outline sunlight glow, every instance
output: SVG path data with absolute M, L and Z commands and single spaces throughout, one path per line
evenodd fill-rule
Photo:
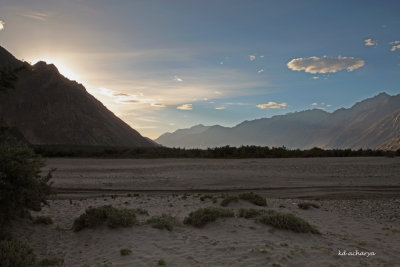
M 79 75 L 74 72 L 72 67 L 67 63 L 64 62 L 66 61 L 58 58 L 40 57 L 42 58 L 36 59 L 31 61 L 33 65 L 40 61 L 44 61 L 48 64 L 54 64 L 58 70 L 60 74 L 71 80 L 76 81 L 82 83 L 81 78 Z

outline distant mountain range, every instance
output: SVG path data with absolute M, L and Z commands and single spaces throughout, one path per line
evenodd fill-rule
M 0 92 L 0 122 L 10 127 L 27 141 L 32 144 L 55 144 L 125 146 L 135 147 L 158 146 L 155 142 L 142 136 L 110 111 L 99 101 L 89 94 L 83 86 L 62 76 L 54 65 L 43 62 L 39 62 L 32 66 L 18 60 L 4 48 L 0 47 L 0 68 L 13 68 L 24 65 L 25 69 L 17 73 L 18 79 L 14 88 L 5 92 Z
M 290 148 L 310 148 L 314 147 L 329 148 L 350 148 L 354 149 L 365 148 L 395 150 L 400 149 L 400 95 L 390 96 L 384 92 L 376 96 L 357 103 L 348 109 L 342 108 L 330 113 L 317 109 L 303 111 L 249 121 L 245 121 L 233 127 L 225 127 L 217 125 L 211 126 L 197 125 L 187 129 L 180 129 L 172 133 L 165 133 L 155 140 L 159 144 L 170 147 L 202 148 L 223 146 L 227 145 L 234 146 L 250 145 L 269 146 L 284 146 Z

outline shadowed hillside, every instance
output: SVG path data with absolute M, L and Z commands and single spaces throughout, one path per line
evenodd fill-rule
M 32 66 L 16 59 L 8 52 L 0 46 L 0 68 L 15 68 L 24 64 L 25 68 L 17 73 L 18 80 L 15 84 L 15 88 L 0 93 L 0 121 L 5 122 L 8 126 L 17 128 L 27 141 L 33 144 L 58 144 L 91 145 L 130 146 L 136 147 L 141 146 L 157 146 L 154 142 L 142 136 L 110 111 L 99 101 L 87 92 L 83 85 L 62 76 L 54 65 L 43 62 L 39 62 Z

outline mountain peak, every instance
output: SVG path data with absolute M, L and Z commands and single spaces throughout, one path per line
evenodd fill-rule
M 38 61 L 37 63 L 33 65 L 33 68 L 34 70 L 41 69 L 49 70 L 58 73 L 56 74 L 60 74 L 57 68 L 54 64 L 48 64 L 44 61 Z

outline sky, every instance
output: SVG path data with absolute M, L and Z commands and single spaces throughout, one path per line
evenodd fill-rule
M 243 121 L 317 108 L 330 112 L 384 92 L 392 95 L 400 93 L 400 1 L 381 0 L 290 1 L 184 0 L 180 1 L 164 0 L 131 1 L 125 0 L 1 0 L 0 5 L 0 44 L 18 58 L 33 64 L 40 60 L 55 64 L 63 75 L 84 85 L 86 89 L 108 108 L 144 136 L 155 138 L 164 133 L 199 124 L 233 126 Z

